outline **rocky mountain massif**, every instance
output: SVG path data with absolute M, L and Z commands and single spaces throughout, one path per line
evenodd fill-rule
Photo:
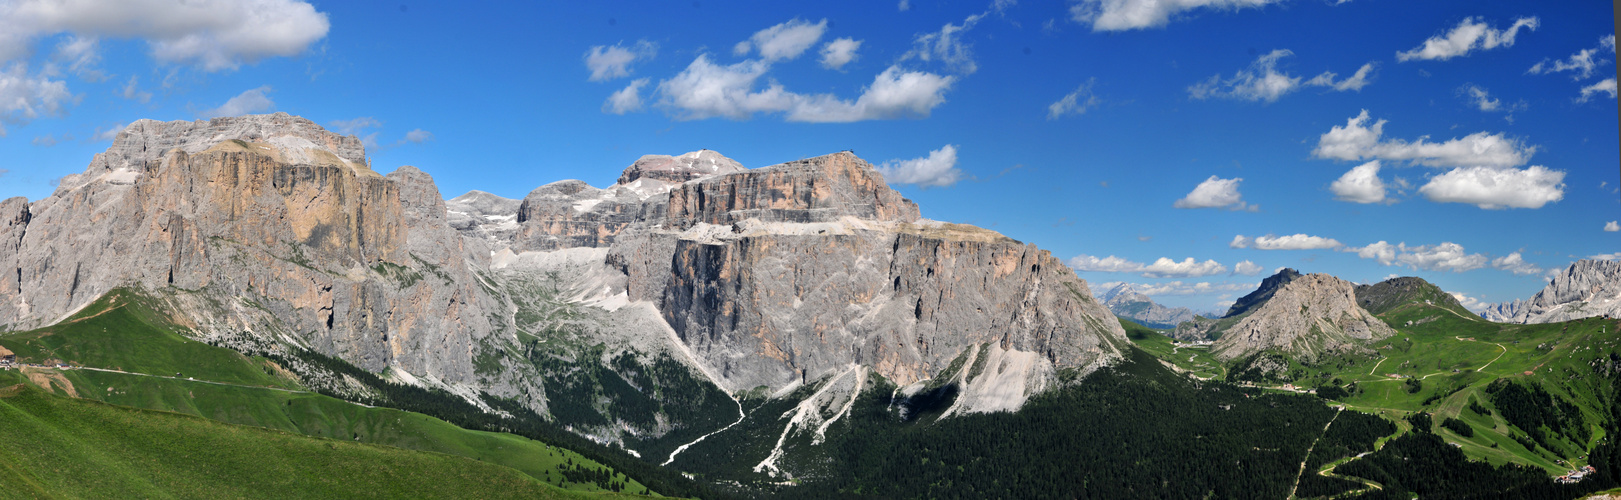
M 1212 352 L 1218 359 L 1231 360 L 1267 351 L 1279 351 L 1309 363 L 1327 353 L 1363 351 L 1369 342 L 1389 337 L 1395 333 L 1391 327 L 1359 305 L 1356 287 L 1351 283 L 1326 274 L 1300 274 L 1292 269 L 1284 269 L 1264 280 L 1260 288 L 1236 301 L 1226 316 L 1219 319 L 1205 319 L 1183 323 L 1172 335 L 1178 338 L 1196 340 L 1215 339 Z
M 1483 317 L 1493 322 L 1529 324 L 1558 322 L 1590 317 L 1621 317 L 1621 261 L 1584 259 L 1574 262 L 1570 267 L 1555 275 L 1543 289 L 1530 298 L 1497 304 L 1481 312 Z
M 1118 317 L 1125 318 L 1154 329 L 1174 329 L 1178 324 L 1195 319 L 1195 313 L 1186 307 L 1170 308 L 1156 303 L 1148 296 L 1138 292 L 1128 283 L 1122 283 L 1105 292 L 1100 297 L 1108 309 Z
M 961 412 L 1016 409 L 1031 395 L 1057 383 L 1059 372 L 1085 374 L 1121 358 L 1125 333 L 1083 281 L 1047 252 L 981 228 L 922 219 L 917 206 L 891 189 L 869 163 L 845 152 L 750 170 L 713 151 L 641 158 L 607 189 L 572 180 L 543 185 L 518 202 L 475 191 L 445 202 L 427 173 L 405 166 L 385 176 L 371 170 L 359 140 L 326 131 L 306 119 L 280 114 L 188 122 L 138 121 L 119 134 L 112 147 L 43 200 L 9 199 L 0 208 L 0 331 L 48 325 L 115 288 L 132 286 L 165 300 L 195 337 L 244 351 L 297 360 L 306 352 L 336 358 L 401 383 L 448 391 L 484 408 L 516 402 L 592 439 L 673 459 L 681 443 L 722 427 L 740 411 L 737 397 L 793 394 L 796 388 L 820 384 L 782 433 L 822 432 L 876 376 L 916 394 L 965 358 L 979 361 L 971 375 L 952 370 Z M 342 388 L 348 378 L 327 374 L 313 361 L 288 367 L 312 384 Z

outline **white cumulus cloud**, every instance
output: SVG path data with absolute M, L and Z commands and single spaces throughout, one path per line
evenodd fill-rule
M 706 54 L 700 54 L 685 70 L 673 77 L 660 83 L 658 89 L 664 100 L 664 104 L 680 111 L 678 119 L 700 119 L 714 117 L 745 119 L 756 112 L 786 111 L 792 107 L 796 95 L 785 90 L 780 84 L 773 82 L 765 89 L 756 91 L 754 87 L 757 80 L 769 70 L 769 65 L 760 60 L 748 60 L 725 66 L 712 63 Z
M 1540 166 L 1532 166 L 1525 169 L 1477 167 L 1461 167 L 1431 178 L 1419 191 L 1432 201 L 1474 204 L 1484 209 L 1517 208 L 1542 208 L 1546 203 L 1560 201 L 1563 197 L 1565 172 L 1550 169 Z
M 1426 40 L 1419 46 L 1411 50 L 1397 53 L 1397 60 L 1403 62 L 1413 60 L 1444 60 L 1466 55 L 1473 50 L 1488 50 L 1500 47 L 1511 47 L 1514 43 L 1519 30 L 1523 28 L 1533 31 L 1539 27 L 1539 19 L 1535 17 L 1525 17 L 1517 19 L 1509 28 L 1501 30 L 1495 29 L 1482 22 L 1479 17 L 1470 17 L 1463 20 L 1455 27 L 1443 35 L 1437 35 Z
M 231 98 L 218 107 L 200 112 L 199 115 L 206 118 L 239 116 L 247 114 L 268 111 L 274 109 L 275 103 L 266 95 L 273 90 L 267 85 L 245 91 L 238 95 Z
M 1182 281 L 1169 281 L 1171 282 L 1140 284 L 1136 283 L 1131 284 L 1133 290 L 1148 296 L 1177 295 L 1197 295 L 1233 292 L 1245 292 L 1255 290 L 1260 284 L 1255 282 L 1247 283 L 1232 283 L 1228 282 L 1216 283 L 1206 282 L 1186 283 Z M 1101 285 L 1110 285 L 1110 283 L 1100 284 L 1099 289 L 1107 289 L 1112 287 Z
M 1253 276 L 1265 271 L 1263 267 L 1248 260 L 1244 260 L 1235 264 L 1233 273 L 1236 275 Z
M 1436 167 L 1459 167 L 1466 166 L 1509 167 L 1523 165 L 1536 151 L 1535 147 L 1527 146 L 1500 133 L 1492 134 L 1481 132 L 1441 142 L 1430 142 L 1426 136 L 1410 142 L 1400 139 L 1381 140 L 1386 120 L 1372 121 L 1366 109 L 1357 116 L 1350 118 L 1345 126 L 1335 126 L 1328 132 L 1320 136 L 1319 142 L 1312 154 L 1319 158 L 1353 161 L 1363 161 L 1376 159 L 1407 162 Z
M 1474 297 L 1467 296 L 1466 294 L 1455 292 L 1447 292 L 1452 296 L 1465 308 L 1472 312 L 1479 313 L 1494 305 L 1480 300 Z
M 1488 258 L 1484 255 L 1467 253 L 1463 246 L 1450 242 L 1444 242 L 1434 245 L 1409 246 L 1404 243 L 1392 245 L 1384 240 L 1364 247 L 1347 247 L 1342 250 L 1357 253 L 1360 258 L 1373 259 L 1384 265 L 1401 265 L 1417 270 L 1462 272 L 1481 268 L 1488 264 Z
M 928 117 L 934 108 L 945 102 L 944 93 L 950 88 L 956 77 L 923 72 L 905 71 L 896 66 L 891 66 L 875 77 L 873 83 L 864 89 L 862 94 L 854 101 L 841 99 L 829 94 L 807 95 L 790 94 L 794 100 L 786 117 L 787 121 L 810 122 L 852 122 L 870 120 Z
M 1295 250 L 1330 249 L 1342 247 L 1342 243 L 1334 239 L 1302 234 L 1279 236 L 1269 234 L 1252 238 L 1239 234 L 1228 244 L 1232 248 L 1251 248 L 1259 250 Z
M 1513 252 L 1508 255 L 1491 260 L 1492 267 L 1500 270 L 1504 270 L 1519 275 L 1535 275 L 1545 273 L 1544 269 L 1537 265 L 1524 260 L 1521 252 Z
M 0 62 L 28 53 L 28 45 L 34 38 L 65 32 L 81 37 L 136 38 L 146 40 L 153 58 L 170 63 L 195 64 L 207 71 L 230 69 L 268 57 L 298 55 L 327 34 L 330 24 L 326 14 L 317 11 L 308 2 L 291 0 L 87 0 L 65 1 L 22 0 L 0 10 Z
M 1190 256 L 1181 261 L 1176 261 L 1169 258 L 1161 257 L 1153 263 L 1143 267 L 1140 272 L 1144 277 L 1157 278 L 1196 277 L 1223 274 L 1228 272 L 1227 268 L 1213 260 L 1207 260 L 1200 263 Z
M 1059 100 L 1049 105 L 1048 110 L 1048 119 L 1053 120 L 1066 115 L 1082 115 L 1101 101 L 1093 92 L 1092 88 L 1095 82 L 1095 77 L 1082 84 Z
M 1386 185 L 1378 175 L 1381 165 L 1379 160 L 1373 160 L 1353 168 L 1347 172 L 1331 184 L 1330 189 L 1339 200 L 1365 204 L 1374 203 L 1380 203 L 1386 201 Z
M 1205 276 L 1228 273 L 1228 268 L 1212 260 L 1200 262 L 1191 257 L 1178 261 L 1169 258 L 1161 257 L 1151 264 L 1145 264 L 1128 260 L 1111 255 L 1103 258 L 1082 254 L 1068 260 L 1069 267 L 1079 271 L 1106 272 L 1127 272 L 1136 273 L 1149 278 L 1180 278 Z
M 796 58 L 819 41 L 827 29 L 827 20 L 823 19 L 815 24 L 797 18 L 759 31 L 753 34 L 750 39 L 734 45 L 734 55 L 743 56 L 755 50 L 767 62 L 792 59 Z
M 962 171 L 956 168 L 957 159 L 956 146 L 948 144 L 939 149 L 931 151 L 928 156 L 905 160 L 892 160 L 876 167 L 888 182 L 896 184 L 912 184 L 922 187 L 948 187 L 956 183 L 963 175 Z
M 1256 59 L 1248 68 L 1238 71 L 1231 79 L 1222 79 L 1219 74 L 1186 89 L 1194 99 L 1205 99 L 1213 97 L 1255 101 L 1273 102 L 1282 96 L 1298 88 L 1301 78 L 1278 72 L 1276 66 L 1279 59 L 1292 55 L 1292 51 L 1285 49 L 1277 49 Z
M 657 55 L 657 44 L 644 40 L 640 40 L 629 47 L 618 44 L 610 46 L 599 45 L 591 47 L 586 53 L 584 57 L 587 68 L 590 72 L 589 81 L 605 81 L 628 76 L 632 73 L 631 66 L 635 61 L 651 59 Z
M 864 42 L 850 38 L 839 38 L 825 44 L 821 50 L 821 57 L 820 62 L 823 67 L 835 70 L 841 70 L 844 66 L 857 58 L 857 51 Z
M 619 115 L 641 110 L 643 106 L 643 102 L 640 96 L 639 90 L 650 83 L 649 78 L 641 78 L 633 81 L 624 88 L 611 94 L 602 107 L 603 112 Z
M 1071 18 L 1078 23 L 1091 25 L 1094 31 L 1118 31 L 1165 26 L 1175 16 L 1201 9 L 1236 10 L 1244 8 L 1257 8 L 1284 0 L 1081 0 L 1070 8 Z
M 66 106 L 74 103 L 76 99 L 68 89 L 65 82 L 60 80 L 52 80 L 42 75 L 31 75 L 23 63 L 13 63 L 0 72 L 0 137 L 4 137 L 6 133 L 5 124 L 26 124 L 37 118 L 62 115 Z
M 1067 264 L 1072 268 L 1079 271 L 1106 272 L 1137 272 L 1143 268 L 1144 264 L 1111 255 L 1103 258 L 1082 254 L 1071 258 Z
M 757 90 L 757 83 L 771 66 L 763 60 L 748 60 L 725 66 L 712 63 L 706 55 L 701 55 L 681 73 L 658 84 L 659 104 L 674 112 L 676 119 L 688 120 L 721 117 L 739 120 L 746 119 L 757 113 L 784 112 L 788 121 L 809 122 L 847 122 L 929 116 L 932 109 L 945 102 L 944 95 L 956 77 L 902 70 L 894 65 L 879 74 L 856 100 L 845 100 L 829 94 L 804 95 L 786 90 L 780 83 L 774 81 Z
M 1256 211 L 1257 207 L 1244 202 L 1238 187 L 1243 178 L 1223 179 L 1213 175 L 1206 180 L 1202 182 L 1184 198 L 1178 200 L 1172 205 L 1176 208 L 1228 208 L 1234 210 L 1246 210 Z
M 1621 231 L 1621 223 L 1618 223 L 1618 221 L 1609 221 L 1604 225 L 1603 230 L 1607 232 L 1614 232 Z

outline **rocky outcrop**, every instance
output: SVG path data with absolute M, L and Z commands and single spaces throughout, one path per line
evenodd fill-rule
M 718 176 L 676 187 L 669 192 L 668 218 L 675 227 L 684 228 L 700 223 L 729 224 L 748 219 L 757 219 L 764 222 L 828 222 L 850 217 L 864 220 L 914 222 L 920 219 L 918 206 L 888 187 L 883 178 L 872 166 L 851 153 L 844 152 L 726 175 Z
M 1544 288 L 1530 298 L 1497 304 L 1482 312 L 1483 317 L 1493 322 L 1526 324 L 1559 322 L 1590 317 L 1621 317 L 1621 261 L 1584 259 L 1574 262 L 1564 271 L 1554 276 Z
M 1038 353 L 1047 371 L 1069 368 L 1089 371 L 1119 358 L 1124 332 L 1078 277 L 1046 252 L 981 228 L 922 220 L 915 204 L 893 191 L 871 165 L 847 152 L 748 170 L 710 151 L 673 157 L 643 157 L 608 188 L 596 189 L 577 181 L 558 182 L 532 192 L 520 210 L 522 229 L 513 242 L 512 252 L 554 252 L 564 248 L 607 247 L 606 262 L 622 274 L 626 301 L 654 303 L 682 346 L 727 390 L 782 389 L 856 366 L 866 366 L 893 381 L 907 384 L 933 376 L 966 350 L 993 343 L 1006 352 Z M 664 196 L 646 188 L 651 179 L 668 185 Z
M 1149 297 L 1136 291 L 1129 283 L 1122 283 L 1104 293 L 1100 298 L 1104 301 L 1104 305 L 1115 315 L 1155 329 L 1172 329 L 1181 323 L 1193 320 L 1195 316 L 1194 312 L 1184 307 L 1170 308 L 1156 303 Z
M 714 151 L 702 150 L 677 156 L 661 155 L 645 155 L 624 170 L 616 183 L 650 195 L 666 192 L 672 187 L 686 182 L 712 176 L 742 172 L 748 170 L 743 165 Z
M 1393 335 L 1395 331 L 1381 320 L 1358 305 L 1353 284 L 1326 274 L 1308 274 L 1294 278 L 1273 290 L 1269 299 L 1254 305 L 1242 318 L 1224 318 L 1223 323 L 1237 319 L 1223 329 L 1211 351 L 1220 359 L 1234 359 L 1269 350 L 1281 351 L 1309 363 L 1328 353 L 1366 350 L 1365 343 Z
M 1049 253 L 1011 240 L 953 239 L 921 233 L 853 228 L 824 234 L 745 233 L 713 242 L 684 238 L 676 243 L 670 279 L 659 308 L 685 343 L 715 367 L 728 388 L 781 387 L 805 381 L 850 364 L 866 366 L 901 386 L 933 376 L 966 350 L 993 343 L 1004 350 L 1040 353 L 1052 366 L 1090 371 L 1118 357 L 1123 332 L 1077 276 Z
M 309 120 L 278 114 L 191 122 L 138 121 L 121 132 L 108 152 L 98 155 L 84 173 L 64 180 L 55 195 L 23 206 L 13 200 L 0 206 L 23 223 L 0 235 L 20 234 L 13 253 L 0 253 L 0 269 L 14 269 L 0 292 L 0 328 L 16 329 L 48 324 L 115 288 L 132 285 L 160 293 L 210 298 L 186 302 L 216 305 L 189 312 L 203 335 L 239 336 L 246 329 L 268 329 L 257 334 L 319 351 L 374 371 L 394 367 L 447 382 L 472 383 L 471 346 L 491 331 L 485 300 L 464 264 L 459 237 L 445 225 L 445 209 L 428 176 L 409 166 L 386 178 L 368 168 L 358 140 L 324 131 Z M 274 325 L 250 321 L 248 317 L 275 317 Z
M 1271 298 L 1275 292 L 1289 282 L 1302 276 L 1299 272 L 1291 268 L 1285 268 L 1263 280 L 1257 290 L 1237 299 L 1222 318 L 1231 318 L 1243 315 Z

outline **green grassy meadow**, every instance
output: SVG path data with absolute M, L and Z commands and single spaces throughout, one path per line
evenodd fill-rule
M 1586 463 L 1582 456 L 1605 436 L 1601 425 L 1606 417 L 1608 382 L 1595 374 L 1595 363 L 1615 352 L 1621 340 L 1621 322 L 1597 318 L 1552 324 L 1518 325 L 1492 323 L 1441 305 L 1415 301 L 1386 309 L 1377 315 L 1397 330 L 1396 335 L 1369 345 L 1376 354 L 1345 354 L 1326 356 L 1310 366 L 1291 361 L 1288 376 L 1293 385 L 1310 388 L 1333 384 L 1349 389 L 1352 394 L 1337 401 L 1348 408 L 1386 416 L 1406 431 L 1411 426 L 1401 418 L 1418 411 L 1434 414 L 1434 432 L 1463 450 L 1469 457 L 1496 465 L 1512 462 L 1540 467 L 1559 474 Z M 1532 384 L 1580 408 L 1590 437 L 1582 443 L 1563 436 L 1550 437 L 1549 447 L 1522 445 L 1529 430 L 1511 426 L 1488 394 L 1487 386 L 1500 379 L 1519 384 Z M 1160 335 L 1138 335 L 1131 338 L 1139 347 L 1198 376 L 1221 375 L 1220 362 L 1184 347 L 1172 356 L 1170 339 Z M 1472 427 L 1474 436 L 1466 437 L 1437 425 L 1446 418 L 1457 418 Z M 1471 401 L 1488 412 L 1483 414 L 1470 409 Z
M 0 335 L 0 344 L 17 353 L 19 362 L 41 364 L 60 360 L 81 369 L 28 368 L 1 373 L 40 390 L 50 397 L 71 396 L 134 409 L 153 410 L 129 415 L 198 416 L 220 424 L 232 424 L 425 455 L 462 457 L 520 474 L 561 491 L 581 493 L 608 493 L 592 481 L 566 477 L 561 468 L 608 469 L 576 453 L 512 434 L 467 430 L 430 416 L 381 407 L 368 407 L 304 390 L 288 373 L 269 361 L 186 338 L 145 299 L 134 293 L 115 291 L 62 323 L 48 328 Z M 633 479 L 609 471 L 626 492 L 645 492 L 646 488 Z M 70 461 L 59 466 L 79 466 L 89 455 L 40 455 L 40 459 Z
M 456 456 L 339 440 L 317 438 L 256 427 L 231 425 L 186 415 L 131 408 L 50 394 L 23 383 L 16 371 L 0 374 L 6 386 L 0 394 L 0 492 L 0 496 L 27 498 L 572 498 L 582 495 L 552 487 L 511 468 Z

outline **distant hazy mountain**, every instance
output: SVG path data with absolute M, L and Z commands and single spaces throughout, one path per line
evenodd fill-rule
M 1107 291 L 1102 296 L 1105 306 L 1117 316 L 1131 320 L 1148 327 L 1159 329 L 1171 329 L 1181 322 L 1192 320 L 1196 313 L 1185 307 L 1170 308 L 1153 302 L 1151 298 L 1135 290 L 1130 284 L 1122 283 Z
M 1493 322 L 1529 324 L 1558 322 L 1589 317 L 1603 316 L 1612 317 L 1621 316 L 1621 262 L 1600 260 L 1579 260 L 1551 280 L 1545 288 L 1527 300 L 1515 300 L 1494 305 L 1482 312 L 1481 316 Z

